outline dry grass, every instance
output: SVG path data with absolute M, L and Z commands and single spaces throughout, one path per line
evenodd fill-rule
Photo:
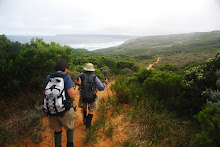
M 182 120 L 175 117 L 172 113 L 168 112 L 167 112 L 162 108 L 159 109 L 161 110 L 152 109 L 150 103 L 149 105 L 138 103 L 136 107 L 135 108 L 130 110 L 129 115 L 130 115 L 133 126 L 130 130 L 130 141 L 127 142 L 134 143 L 132 140 L 135 140 L 135 145 L 140 146 L 166 146 L 164 147 L 173 146 L 191 146 L 193 142 L 192 143 L 193 136 L 197 130 L 194 124 L 193 124 L 189 121 L 186 123 Z

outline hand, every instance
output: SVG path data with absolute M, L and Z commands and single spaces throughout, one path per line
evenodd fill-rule
M 81 80 L 79 76 L 77 79 L 77 82 L 80 86 L 81 84 Z
M 107 85 L 108 81 L 106 78 L 104 81 Z
M 75 78 L 73 79 L 74 83 L 77 83 L 77 78 Z

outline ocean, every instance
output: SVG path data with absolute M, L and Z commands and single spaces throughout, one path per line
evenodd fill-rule
M 21 43 L 28 43 L 33 37 L 36 38 L 42 38 L 46 43 L 55 42 L 60 44 L 61 45 L 66 45 L 71 47 L 75 49 L 81 48 L 82 49 L 86 49 L 90 51 L 94 51 L 93 50 L 106 48 L 118 46 L 124 43 L 125 41 L 136 38 L 136 36 L 117 35 L 65 35 L 47 36 L 24 36 L 10 35 L 6 35 L 9 40 L 13 41 L 17 41 Z

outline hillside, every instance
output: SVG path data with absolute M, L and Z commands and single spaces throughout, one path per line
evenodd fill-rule
M 128 59 L 128 57 L 135 61 L 142 60 L 142 64 L 144 62 L 153 62 L 148 60 L 156 59 L 159 55 L 164 57 L 161 64 L 166 64 L 170 63 L 174 64 L 183 65 L 189 62 L 196 61 L 204 61 L 213 56 L 216 52 L 216 51 L 220 49 L 220 31 L 213 31 L 211 32 L 202 32 L 183 34 L 164 35 L 156 36 L 145 36 L 130 40 L 121 45 L 120 46 L 106 49 L 95 50 L 94 52 L 116 57 L 117 58 Z
M 62 46 L 58 43 L 53 42 L 49 43 L 45 43 L 42 39 L 32 39 L 30 43 L 22 44 L 18 42 L 12 42 L 4 35 L 0 35 L 0 71 L 1 94 L 0 102 L 1 106 L 0 110 L 0 146 L 35 146 L 31 142 L 40 146 L 49 146 L 54 144 L 53 131 L 49 129 L 47 119 L 40 119 L 45 116 L 42 112 L 43 85 L 47 75 L 53 73 L 57 60 L 63 58 L 69 63 L 69 75 L 73 80 L 80 75 L 85 64 L 91 62 L 95 65 L 96 73 L 102 82 L 106 76 L 108 80 L 113 79 L 114 82 L 108 84 L 106 90 L 98 93 L 99 110 L 94 116 L 93 126 L 91 130 L 85 131 L 82 120 L 82 115 L 79 108 L 76 114 L 74 142 L 77 146 L 189 146 L 220 146 L 219 137 L 220 131 L 219 127 L 220 121 L 220 95 L 219 91 L 220 83 L 220 50 L 211 58 L 200 65 L 190 64 L 184 68 L 174 65 L 169 65 L 159 66 L 165 62 L 175 64 L 183 64 L 194 60 L 203 59 L 211 55 L 211 51 L 219 50 L 219 40 L 218 31 L 214 37 L 212 32 L 209 34 L 204 34 L 198 38 L 189 40 L 183 39 L 179 46 L 175 45 L 175 41 L 169 43 L 165 42 L 160 44 L 162 46 L 167 44 L 167 47 L 155 48 L 155 54 L 146 51 L 141 54 L 114 54 L 114 58 L 110 57 L 102 56 L 102 53 L 96 53 L 85 50 L 75 50 L 68 46 Z M 141 70 L 132 60 L 139 64 L 146 65 Z M 66 143 L 66 137 L 63 137 L 63 144 Z M 183 43 L 185 48 L 180 48 Z M 132 40 L 126 43 L 130 43 L 136 40 Z M 177 39 L 174 34 L 173 40 Z M 74 105 L 78 102 L 77 97 Z M 148 41 L 149 44 L 154 41 Z M 47 125 L 46 129 L 43 124 Z M 109 56 L 112 54 L 105 54 Z

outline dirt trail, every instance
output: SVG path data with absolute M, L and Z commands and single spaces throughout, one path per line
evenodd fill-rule
M 121 146 L 121 143 L 129 138 L 128 135 L 127 130 L 128 122 L 126 123 L 122 123 L 122 119 L 125 117 L 123 115 L 119 115 L 112 119 L 113 124 L 117 127 L 114 128 L 114 134 L 112 138 L 112 139 L 105 137 L 105 136 L 102 132 L 98 131 L 98 133 L 99 137 L 97 137 L 98 143 L 91 146 L 100 147 L 101 147 Z M 74 128 L 74 146 L 77 147 L 82 147 L 84 146 L 84 142 L 83 138 L 85 137 L 86 133 L 86 128 L 82 120 L 83 120 L 82 115 L 81 108 L 77 108 L 75 115 L 76 116 Z M 45 132 L 43 132 L 44 139 L 42 143 L 38 145 L 34 145 L 31 141 L 28 141 L 28 144 L 24 146 L 37 147 L 52 147 L 54 146 L 54 142 L 53 131 L 49 128 L 48 119 L 44 117 L 42 121 L 46 128 Z M 99 99 L 98 98 L 98 103 L 101 98 L 108 98 L 108 96 L 112 96 L 112 92 L 110 89 L 110 85 L 114 82 L 110 83 L 109 83 L 104 91 L 99 91 L 97 95 L 98 95 Z M 63 128 L 62 139 L 62 146 L 66 146 L 66 132 Z M 99 112 L 95 112 L 93 120 L 93 123 L 99 116 Z M 77 104 L 79 99 L 79 95 L 75 100 L 74 104 Z M 89 144 L 85 146 L 89 147 Z
M 153 63 L 146 67 L 146 69 L 149 69 L 147 70 L 152 69 L 152 66 L 155 64 L 159 63 L 159 62 L 161 58 L 162 57 L 158 57 L 156 62 Z

